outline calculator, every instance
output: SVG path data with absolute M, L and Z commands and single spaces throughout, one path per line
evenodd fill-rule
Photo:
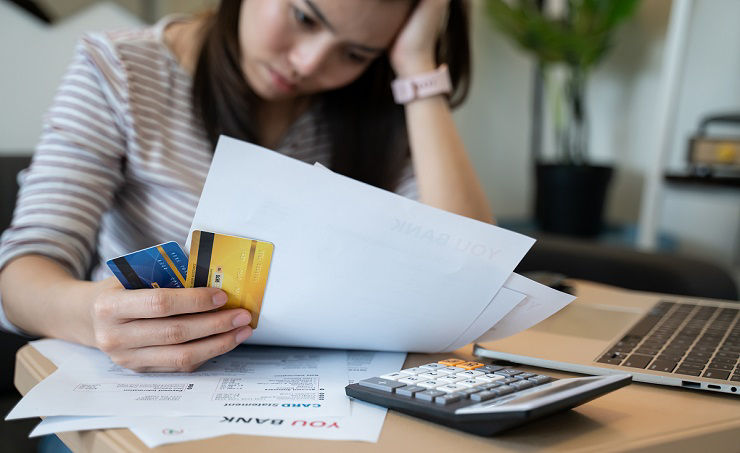
M 348 396 L 467 432 L 488 436 L 550 414 L 575 407 L 604 394 L 628 385 L 631 381 L 631 374 L 618 374 L 561 379 L 504 366 L 451 358 L 370 378 L 348 385 L 345 390 Z

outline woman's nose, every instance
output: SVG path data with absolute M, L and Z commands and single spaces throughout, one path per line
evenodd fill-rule
M 329 43 L 322 40 L 321 37 L 311 37 L 313 38 L 303 40 L 294 46 L 289 56 L 290 62 L 300 77 L 307 77 L 312 75 L 319 71 L 329 54 L 330 48 Z

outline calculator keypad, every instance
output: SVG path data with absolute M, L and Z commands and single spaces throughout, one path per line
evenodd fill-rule
M 359 385 L 405 397 L 427 402 L 433 402 L 439 405 L 445 405 L 467 400 L 472 404 L 489 400 L 518 391 L 534 387 L 551 381 L 551 377 L 495 365 L 487 365 L 477 362 L 468 362 L 454 358 L 431 363 L 360 381 Z

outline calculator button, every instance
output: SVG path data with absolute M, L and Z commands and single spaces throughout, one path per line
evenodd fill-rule
M 483 375 L 486 377 L 495 380 L 505 379 L 505 377 L 504 376 L 492 373 L 491 373 Z
M 426 380 L 428 381 L 416 383 L 416 385 L 430 389 L 435 388 L 444 384 L 441 382 L 439 382 L 435 380 Z
M 465 398 L 465 395 L 458 393 L 450 393 L 435 397 L 434 401 L 436 404 L 445 405 L 453 403 L 461 400 Z
M 371 378 L 359 381 L 359 385 L 391 393 L 396 389 L 405 386 L 405 384 L 392 380 L 384 379 L 377 377 L 373 377 L 375 378 Z
M 413 397 L 415 393 L 427 390 L 423 387 L 417 386 L 407 386 L 396 389 L 396 394 L 402 396 Z
M 548 376 L 541 375 L 537 375 L 528 379 L 538 385 L 546 383 L 550 381 L 552 379 Z
M 487 384 L 480 387 L 478 388 L 482 388 L 486 390 L 489 390 L 505 385 L 500 382 L 495 382 L 493 383 Z
M 536 376 L 536 373 L 526 372 L 517 375 L 517 377 L 524 378 L 530 378 Z
M 447 358 L 449 359 L 442 360 L 437 363 L 439 363 L 446 366 L 453 366 L 460 363 L 465 363 L 465 361 L 461 359 L 451 358 Z
M 467 371 L 462 371 L 456 374 L 459 376 L 463 376 L 467 378 L 471 378 L 484 375 L 484 373 L 478 371 L 470 370 L 465 370 Z
M 447 374 L 437 372 L 435 371 L 428 371 L 428 372 L 416 375 L 416 377 L 428 380 L 437 379 L 446 375 Z
M 522 373 L 524 372 L 520 370 L 510 369 L 502 369 L 504 370 L 499 370 L 494 373 L 497 374 L 504 376 L 512 376 L 517 375 Z
M 486 390 L 486 388 L 482 386 L 478 386 L 480 387 L 475 387 L 466 389 L 461 392 L 462 393 L 468 396 L 481 391 Z
M 418 384 L 419 382 L 423 382 L 427 379 L 423 379 L 416 376 L 407 376 L 399 379 L 398 378 L 398 382 L 405 384 L 414 385 Z
M 481 371 L 487 373 L 493 373 L 497 371 L 501 370 L 505 368 L 504 366 L 490 365 L 486 365 L 484 366 L 479 368 L 476 370 Z
M 407 375 L 402 374 L 398 372 L 394 372 L 396 373 L 391 373 L 379 376 L 382 379 L 397 380 L 406 376 Z
M 464 362 L 462 363 L 455 364 L 456 367 L 458 367 L 462 368 L 466 370 L 471 370 L 482 367 L 485 365 L 483 363 L 475 362 Z
M 447 375 L 437 378 L 436 380 L 443 383 L 454 383 L 459 381 L 466 380 L 466 377 L 462 376 L 454 375 Z
M 454 383 L 452 384 L 448 384 L 442 385 L 437 387 L 438 390 L 443 391 L 447 393 L 451 393 L 464 391 L 470 387 Z
M 533 387 L 536 385 L 534 383 L 528 380 L 520 380 L 522 381 L 511 383 L 510 385 L 518 389 L 519 390 L 521 390 Z
M 435 397 L 446 395 L 444 392 L 433 389 L 428 389 L 424 391 L 415 394 L 415 398 L 420 400 L 427 401 L 433 401 Z
M 510 378 L 506 378 L 500 381 L 503 384 L 510 384 L 515 382 L 519 382 L 517 381 L 521 380 L 513 377 L 508 377 Z
M 518 390 L 510 385 L 502 385 L 489 391 L 495 392 L 499 395 L 504 395 L 512 393 Z
M 450 367 L 441 368 L 434 371 L 441 374 L 454 374 L 458 372 L 462 371 L 462 369 L 457 367 L 452 366 L 448 366 Z
M 489 375 L 478 376 L 474 378 L 477 379 L 483 382 L 494 382 L 496 381 L 506 379 L 502 376 L 493 374 L 487 374 Z
M 420 368 L 423 368 L 429 370 L 436 370 L 442 368 L 446 368 L 446 366 L 438 363 L 431 363 L 424 365 L 420 366 Z
M 456 384 L 464 386 L 468 388 L 475 387 L 485 384 L 485 383 L 478 381 L 475 379 L 468 379 L 466 380 L 460 381 L 456 383 Z
M 494 398 L 498 396 L 499 396 L 496 392 L 488 391 L 484 391 L 476 393 L 470 395 L 470 399 L 477 402 L 486 401 Z
M 413 368 L 404 369 L 400 371 L 400 373 L 408 375 L 415 375 L 423 373 L 428 371 L 429 370 L 417 367 L 413 367 Z

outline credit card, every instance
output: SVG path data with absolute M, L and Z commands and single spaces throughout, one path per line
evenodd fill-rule
M 274 247 L 272 243 L 258 240 L 238 237 L 203 231 L 194 230 L 192 236 L 186 282 L 186 287 L 214 287 L 222 289 L 228 296 L 228 300 L 223 308 L 245 308 L 252 314 L 251 328 L 256 329 L 263 300 Z
M 107 261 L 108 266 L 126 289 L 161 288 L 185 288 L 185 277 L 187 273 L 188 261 L 184 252 L 176 242 L 171 241 L 127 254 Z

